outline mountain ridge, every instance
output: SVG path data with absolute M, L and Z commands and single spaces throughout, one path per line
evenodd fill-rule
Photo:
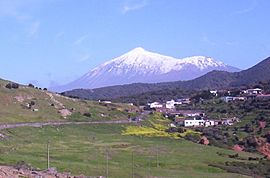
M 248 85 L 255 84 L 261 81 L 270 81 L 270 56 L 259 63 L 252 67 L 246 70 L 238 72 L 233 72 L 219 71 L 215 70 L 195 79 L 188 81 L 184 81 L 168 82 L 151 84 L 141 83 L 136 83 L 124 85 L 120 85 L 109 87 L 103 87 L 101 88 L 88 90 L 80 89 L 64 92 L 63 93 L 64 95 L 69 96 L 90 99 L 112 99 L 125 96 L 136 95 L 148 92 L 158 91 L 165 90 L 173 90 L 177 89 L 186 90 L 191 90 L 198 89 L 196 90 L 211 89 L 221 89 L 235 87 L 239 87 Z
M 65 85 L 50 89 L 56 91 L 64 91 L 79 88 L 89 89 L 117 85 L 135 83 L 153 83 L 175 81 L 183 80 L 184 81 L 193 79 L 203 75 L 210 71 L 214 70 L 235 71 L 240 71 L 237 68 L 227 65 L 222 62 L 210 57 L 200 56 L 187 57 L 182 59 L 179 59 L 147 51 L 140 47 L 132 50 L 118 57 L 106 62 L 95 68 L 91 70 L 87 73 L 78 79 Z

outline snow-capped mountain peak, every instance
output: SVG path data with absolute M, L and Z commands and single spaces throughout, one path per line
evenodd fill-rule
M 223 62 L 216 60 L 215 59 L 211 57 L 201 56 L 191 56 L 193 57 L 188 57 L 181 59 L 181 63 L 184 64 L 191 64 L 196 66 L 202 70 L 209 67 L 226 67 L 226 63 L 225 65 Z
M 140 54 L 147 52 L 144 48 L 140 47 L 136 47 L 138 48 L 135 48 L 132 50 L 127 53 L 129 54 L 138 55 L 142 55 Z
M 170 71 L 172 67 L 176 64 L 178 60 L 172 57 L 167 56 L 156 53 L 151 52 L 144 49 L 140 47 L 138 47 L 119 57 L 107 62 L 106 65 L 113 64 L 117 66 L 119 68 L 136 68 L 138 72 L 139 71 L 142 71 L 143 73 L 148 72 L 146 69 L 151 69 L 152 72 L 158 72 L 165 73 Z
M 140 47 L 138 47 L 118 57 L 104 63 L 88 72 L 80 78 L 66 85 L 58 87 L 61 89 L 53 89 L 57 91 L 62 91 L 69 90 L 77 88 L 95 88 L 116 85 L 135 83 L 139 82 L 144 83 L 150 83 L 165 82 L 181 80 L 188 80 L 196 78 L 201 76 L 213 70 L 222 70 L 232 72 L 239 71 L 239 69 L 226 65 L 222 62 L 214 59 L 210 57 L 200 56 L 187 57 L 182 59 L 178 59 L 173 57 L 167 56 L 152 52 L 146 50 Z

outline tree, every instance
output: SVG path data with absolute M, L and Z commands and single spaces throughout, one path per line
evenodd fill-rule
M 30 83 L 29 82 L 28 87 L 32 88 L 36 87 L 32 84 Z
M 5 87 L 9 89 L 13 89 L 11 88 L 15 89 L 18 89 L 19 88 L 19 84 L 15 83 L 8 83 Z
M 19 88 L 19 84 L 15 83 L 12 83 L 12 88 L 17 89 Z
M 5 87 L 9 89 L 13 88 L 12 87 L 11 83 L 8 83 Z

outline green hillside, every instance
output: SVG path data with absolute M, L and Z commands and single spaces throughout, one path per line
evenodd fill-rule
M 160 114 L 156 113 L 143 115 L 148 120 L 137 123 L 117 124 L 75 125 L 45 126 L 37 128 L 29 127 L 21 127 L 10 129 L 4 129 L 0 131 L 0 164 L 7 165 L 16 165 L 17 163 L 24 162 L 38 169 L 46 169 L 47 163 L 47 147 L 48 141 L 50 146 L 50 166 L 55 167 L 62 172 L 70 172 L 77 175 L 82 174 L 89 176 L 106 176 L 108 171 L 108 177 L 116 178 L 137 177 L 166 177 L 170 178 L 187 177 L 215 177 L 220 178 L 233 177 L 246 177 L 254 173 L 256 170 L 245 169 L 241 171 L 236 170 L 235 166 L 226 164 L 260 165 L 259 162 L 264 160 L 261 155 L 254 153 L 248 153 L 244 152 L 238 153 L 228 149 L 209 146 L 193 143 L 182 138 L 186 134 L 201 134 L 190 130 L 182 135 L 167 132 L 168 125 L 171 121 Z M 0 124 L 5 125 L 4 123 L 36 122 L 55 121 L 92 121 L 125 120 L 129 117 L 137 116 L 138 108 L 130 105 L 117 103 L 89 101 L 69 98 L 43 90 L 21 85 L 17 88 L 5 88 L 9 81 L 0 80 Z
M 103 120 L 116 120 L 127 119 L 129 115 L 134 113 L 138 109 L 133 106 L 122 104 L 106 104 L 97 102 L 72 99 L 56 94 L 43 90 L 21 85 L 18 89 L 9 89 L 4 86 L 11 82 L 2 80 L 0 82 L 0 123 L 30 122 L 43 121 L 59 121 L 76 120 L 80 121 Z

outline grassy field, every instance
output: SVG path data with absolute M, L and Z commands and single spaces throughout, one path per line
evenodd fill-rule
M 47 141 L 50 140 L 51 166 L 56 168 L 61 171 L 69 171 L 75 174 L 83 174 L 91 176 L 106 175 L 107 152 L 108 154 L 108 165 L 109 177 L 120 178 L 127 178 L 132 176 L 132 152 L 134 156 L 134 173 L 135 177 L 149 177 L 153 176 L 162 177 L 180 178 L 201 177 L 216 177 L 221 178 L 244 177 L 244 176 L 225 172 L 220 169 L 207 166 L 211 163 L 223 163 L 227 161 L 234 161 L 231 158 L 219 156 L 217 152 L 228 154 L 235 154 L 232 151 L 210 146 L 201 145 L 186 141 L 182 139 L 142 137 L 134 136 L 124 136 L 121 134 L 126 126 L 122 125 L 102 125 L 69 126 L 34 128 L 25 128 L 9 129 L 2 132 L 7 138 L 0 141 L 0 164 L 15 164 L 19 161 L 25 161 L 35 167 L 42 169 L 46 168 Z M 240 157 L 247 157 L 252 155 L 248 153 L 241 153 Z
M 0 80 L 0 123 L 32 122 L 51 121 L 63 121 L 67 120 L 78 121 L 105 120 L 116 120 L 127 119 L 129 115 L 134 115 L 137 108 L 126 104 L 106 104 L 92 101 L 88 101 L 72 99 L 55 94 L 42 90 L 20 85 L 19 89 L 8 89 L 4 86 L 9 82 L 7 81 Z M 67 109 L 73 114 L 66 118 L 62 117 L 59 111 L 64 108 Z M 27 105 L 32 102 L 34 102 L 34 104 L 31 108 L 27 108 Z M 91 117 L 84 117 L 83 114 L 87 113 L 91 115 Z M 33 111 L 33 109 L 38 109 L 38 111 Z

